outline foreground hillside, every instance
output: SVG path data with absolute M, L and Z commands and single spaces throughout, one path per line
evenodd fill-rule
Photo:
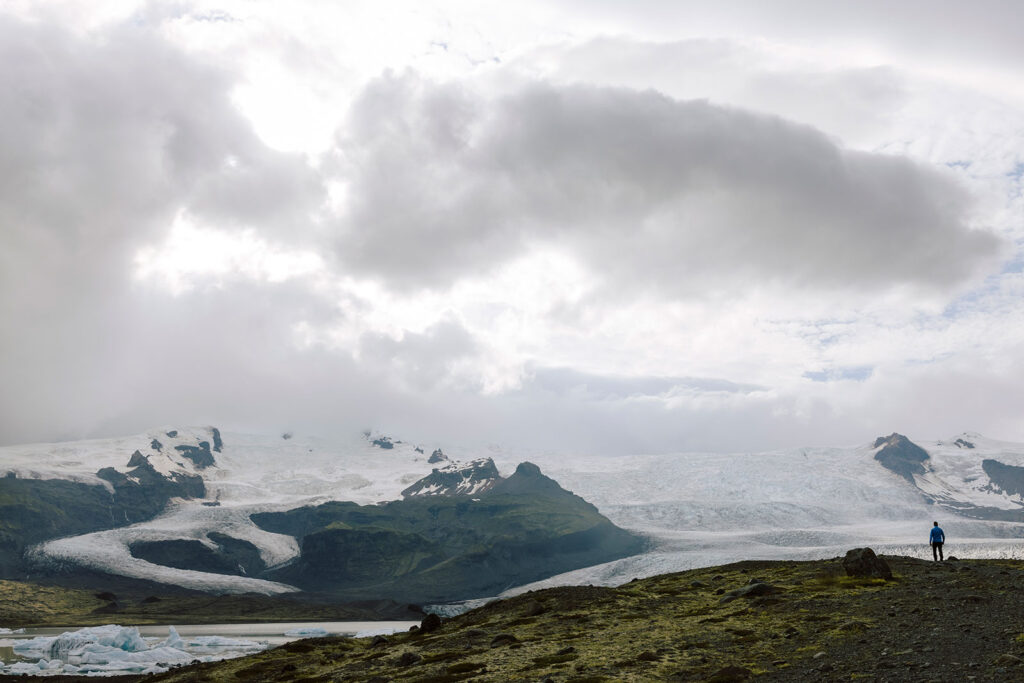
M 208 624 L 301 621 L 398 620 L 422 619 L 422 612 L 413 606 L 388 600 L 340 602 L 321 595 L 262 596 L 257 594 L 212 596 L 196 592 L 161 593 L 139 592 L 137 585 L 115 593 L 108 590 L 85 590 L 62 586 L 0 580 L 0 628 L 59 626 L 96 626 L 114 623 L 137 625 L 156 624 Z
M 441 623 L 440 628 L 371 639 L 328 639 L 299 641 L 251 657 L 192 667 L 145 679 L 152 681 L 546 681 L 746 680 L 821 681 L 1003 681 L 1024 678 L 1024 592 L 1020 591 L 1024 562 L 1006 560 L 929 562 L 907 558 L 888 557 L 894 580 L 847 578 L 837 560 L 804 562 L 751 561 L 642 579 L 619 587 L 561 587 L 526 594 L 485 606 Z

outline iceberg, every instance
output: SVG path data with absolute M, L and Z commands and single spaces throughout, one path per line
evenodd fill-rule
M 196 661 L 206 662 L 235 657 L 260 651 L 268 647 L 265 643 L 214 636 L 201 636 L 183 639 L 171 625 L 167 638 L 152 645 L 142 638 L 137 628 L 114 625 L 105 625 L 66 632 L 55 636 L 46 636 L 17 641 L 13 645 L 14 653 L 25 659 L 36 659 L 35 663 L 23 661 L 6 665 L 0 664 L 0 673 L 11 675 L 53 675 L 60 674 L 105 675 L 136 673 L 143 674 L 167 672 L 171 667 Z
M 287 631 L 283 634 L 286 636 L 293 637 L 311 638 L 312 637 L 323 637 L 329 635 L 326 629 L 318 627 L 311 627 L 307 628 L 298 628 Z

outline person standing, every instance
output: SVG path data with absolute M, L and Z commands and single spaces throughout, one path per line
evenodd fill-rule
M 930 534 L 930 542 L 933 553 L 933 560 L 940 561 L 944 561 L 943 555 L 944 533 L 937 521 L 934 521 Z

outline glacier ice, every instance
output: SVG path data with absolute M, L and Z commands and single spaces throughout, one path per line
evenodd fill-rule
M 16 641 L 13 646 L 15 654 L 26 659 L 35 659 L 35 663 L 22 661 L 0 666 L 0 673 L 15 675 L 80 674 L 161 673 L 173 666 L 187 664 L 197 660 L 202 662 L 213 661 L 257 652 L 267 647 L 265 643 L 212 636 L 204 636 L 182 639 L 172 625 L 166 639 L 150 645 L 141 635 L 137 627 L 123 627 L 116 624 L 78 629 L 53 636 L 43 636 Z
M 1019 557 L 1024 524 L 969 519 L 926 501 L 922 493 L 938 500 L 1010 511 L 1024 508 L 1024 497 L 994 490 L 980 463 L 986 458 L 1024 467 L 1024 446 L 965 434 L 941 442 L 916 442 L 930 453 L 930 471 L 911 485 L 876 462 L 871 444 L 841 448 L 806 448 L 754 454 L 695 453 L 609 457 L 576 454 L 503 451 L 495 448 L 444 448 L 462 462 L 490 456 L 501 472 L 510 472 L 523 460 L 534 462 L 564 487 L 592 503 L 616 525 L 649 536 L 652 550 L 642 555 L 552 578 L 543 584 L 571 582 L 620 583 L 639 576 L 747 559 L 810 559 L 835 556 L 858 544 L 930 557 L 925 534 L 933 519 L 940 520 L 950 538 L 949 550 L 962 557 Z M 288 593 L 293 587 L 242 576 L 229 576 L 162 567 L 130 556 L 130 543 L 187 538 L 210 544 L 206 534 L 215 530 L 255 545 L 267 566 L 278 566 L 298 556 L 297 539 L 259 529 L 248 518 L 253 512 L 282 510 L 340 499 L 365 504 L 401 498 L 401 492 L 435 468 L 415 445 L 393 441 L 391 450 L 374 447 L 366 438 L 338 441 L 227 433 L 216 466 L 202 471 L 208 492 L 220 505 L 208 508 L 197 501 L 174 501 L 160 517 L 128 527 L 51 541 L 33 550 L 40 562 L 76 563 L 90 568 L 214 592 Z M 0 459 L 20 476 L 90 478 L 99 466 L 123 467 L 125 455 L 137 449 L 147 452 L 152 437 L 170 443 L 162 430 L 133 437 L 101 441 L 0 448 Z M 209 438 L 208 429 L 179 429 L 178 440 Z
M 321 627 L 310 627 L 306 628 L 298 628 L 286 631 L 283 635 L 291 637 L 301 637 L 305 638 L 316 637 L 323 637 L 328 635 L 328 631 Z

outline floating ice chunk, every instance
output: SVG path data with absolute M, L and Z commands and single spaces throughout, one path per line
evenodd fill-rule
M 23 628 L 14 629 L 4 628 L 0 627 L 0 635 L 14 635 L 21 634 L 25 633 L 25 629 Z
M 300 628 L 289 630 L 284 633 L 285 636 L 296 637 L 302 637 L 306 638 L 311 637 L 320 637 L 327 636 L 329 632 L 325 629 L 320 627 L 311 627 L 307 628 Z
M 5 673 L 9 675 L 39 675 L 40 669 L 36 663 L 22 662 L 18 662 L 11 665 L 5 669 Z
M 242 654 L 246 654 L 266 649 L 266 644 L 248 640 L 234 639 L 218 636 L 194 636 L 184 641 L 184 646 L 189 652 L 197 654 L 219 654 L 229 650 Z
M 23 673 L 35 675 L 57 673 L 88 675 L 127 673 L 163 673 L 173 665 L 189 663 L 196 659 L 205 662 L 249 654 L 265 649 L 267 644 L 215 636 L 199 636 L 184 641 L 172 626 L 167 638 L 151 647 L 141 637 L 137 628 L 108 625 L 80 629 L 55 636 L 34 638 L 21 641 L 12 641 L 15 652 L 22 657 L 36 659 L 36 663 L 20 662 L 7 667 L 0 666 L 4 673 L 17 675 Z
M 368 629 L 357 631 L 354 637 L 359 638 L 370 637 L 380 635 L 391 635 L 399 632 L 403 629 L 399 629 L 391 627 L 387 628 Z
M 169 628 L 169 633 L 167 638 L 154 646 L 155 647 L 170 647 L 180 649 L 184 647 L 183 642 L 175 627 L 172 624 Z

